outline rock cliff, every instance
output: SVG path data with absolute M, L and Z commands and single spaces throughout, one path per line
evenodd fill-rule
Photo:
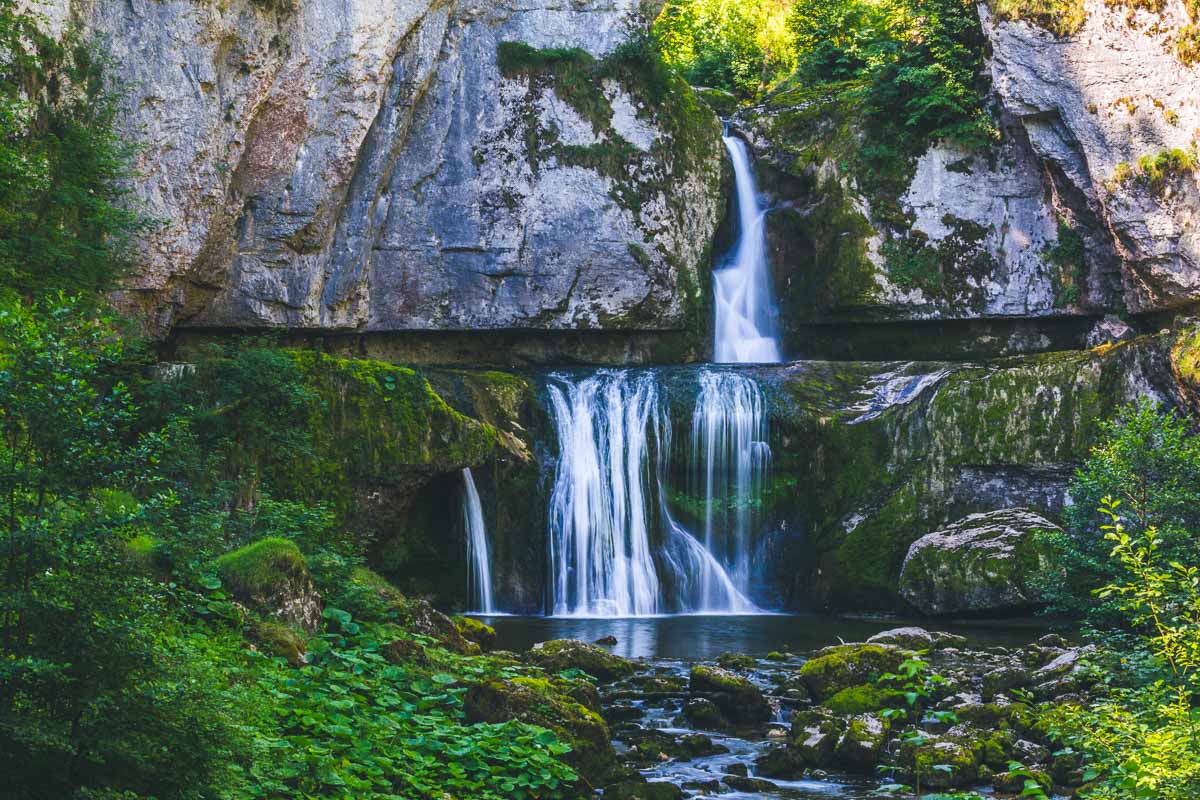
M 144 310 L 156 327 L 249 328 L 369 332 L 458 331 L 479 329 L 694 332 L 705 308 L 708 244 L 724 210 L 720 124 L 684 83 L 647 65 L 635 44 L 654 5 L 636 0 L 316 0 L 238 0 L 218 4 L 179 0 L 120 3 L 56 0 L 44 8 L 57 25 L 75 24 L 107 44 L 117 81 L 125 87 L 123 127 L 141 143 L 135 193 L 161 225 L 148 237 L 141 266 L 120 295 L 124 305 Z M 501 67 L 501 43 L 525 44 L 526 58 Z
M 992 146 L 972 151 L 935 141 L 911 163 L 907 190 L 894 199 L 869 198 L 854 158 L 863 141 L 860 95 L 852 85 L 807 86 L 790 81 L 758 106 L 739 112 L 734 122 L 759 155 L 765 182 L 777 203 L 771 224 L 778 288 L 795 347 L 812 354 L 896 357 L 895 334 L 880 335 L 875 324 L 938 322 L 924 329 L 940 341 L 944 356 L 982 356 L 1082 346 L 1093 318 L 1108 312 L 1152 313 L 1187 307 L 1200 301 L 1199 244 L 1195 216 L 1200 200 L 1195 163 L 1200 124 L 1200 70 L 1179 44 L 1194 21 L 1181 4 L 1131 4 L 1081 0 L 1082 24 L 1067 29 L 1053 13 L 1033 22 L 978 7 L 988 46 L 983 75 L 999 138 Z

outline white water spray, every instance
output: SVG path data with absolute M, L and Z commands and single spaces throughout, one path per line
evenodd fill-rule
M 547 389 L 560 450 L 550 508 L 551 609 L 555 616 L 641 616 L 673 611 L 752 612 L 758 610 L 736 587 L 718 560 L 671 516 L 664 497 L 665 458 L 670 448 L 670 423 L 654 372 L 603 371 L 579 379 L 559 375 Z M 650 543 L 654 508 L 658 508 L 662 540 L 656 559 Z
M 464 523 L 467 533 L 469 577 L 474 599 L 478 600 L 480 612 L 486 614 L 495 613 L 492 591 L 492 584 L 490 568 L 491 562 L 486 530 L 480 498 L 470 469 L 465 467 L 462 471 L 464 487 L 463 509 Z
M 704 497 L 704 547 L 732 574 L 733 584 L 743 593 L 750 590 L 756 519 L 755 511 L 771 460 L 764 400 L 757 383 L 749 377 L 730 371 L 706 371 L 700 375 L 700 389 L 693 414 L 691 459 L 693 478 Z M 708 600 L 725 589 L 708 581 L 703 585 L 703 596 Z
M 741 139 L 726 135 L 723 140 L 731 158 L 735 175 L 739 216 L 739 239 L 730 263 L 714 272 L 715 296 L 715 332 L 714 351 L 715 361 L 722 363 L 779 363 L 782 359 L 776 329 L 776 315 L 770 283 L 771 278 L 767 258 L 765 233 L 766 211 L 760 207 L 757 189 L 747 147 Z

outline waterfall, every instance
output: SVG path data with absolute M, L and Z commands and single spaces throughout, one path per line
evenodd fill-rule
M 559 453 L 551 497 L 549 526 L 550 604 L 555 616 L 636 616 L 678 611 L 749 612 L 757 610 L 733 582 L 719 561 L 671 516 L 665 497 L 666 458 L 670 450 L 671 424 L 654 371 L 603 370 L 586 377 L 554 376 L 546 391 L 558 437 Z M 651 546 L 652 530 L 662 531 L 657 550 Z
M 653 614 L 659 612 L 660 586 L 650 547 L 646 492 L 646 454 L 649 438 L 660 425 L 656 383 L 648 372 L 632 380 L 627 372 L 602 371 L 575 383 L 563 378 L 548 388 L 560 451 L 555 482 L 551 497 L 550 530 L 551 599 L 554 615 L 621 616 Z
M 472 598 L 478 601 L 478 609 L 481 613 L 490 614 L 495 612 L 492 592 L 491 563 L 486 530 L 479 495 L 470 469 L 465 467 L 462 471 L 464 489 L 463 506 L 463 514 L 467 537 L 469 576 Z
M 732 573 L 734 585 L 742 592 L 748 592 L 751 580 L 755 513 L 771 458 L 763 397 L 757 383 L 749 377 L 732 372 L 710 370 L 700 374 L 700 387 L 693 415 L 691 456 L 693 479 L 704 496 L 704 547 Z M 702 588 L 705 599 L 725 590 L 709 581 Z
M 772 296 L 765 238 L 766 211 L 760 207 L 757 189 L 746 144 L 735 136 L 725 136 L 723 140 L 731 158 L 735 175 L 739 216 L 739 239 L 730 262 L 714 272 L 715 296 L 715 332 L 714 351 L 715 361 L 722 363 L 776 363 L 782 360 L 775 325 L 776 312 Z

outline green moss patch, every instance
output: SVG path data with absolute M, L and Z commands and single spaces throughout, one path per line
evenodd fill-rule
M 290 540 L 271 536 L 224 555 L 217 559 L 216 566 L 221 579 L 233 592 L 245 596 L 269 596 L 290 580 L 307 574 L 305 560 L 295 543 Z

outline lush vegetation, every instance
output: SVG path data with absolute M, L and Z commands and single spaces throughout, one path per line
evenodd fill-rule
M 103 57 L 72 33 L 63 44 L 41 34 L 39 20 L 0 0 L 0 766 L 6 798 L 37 799 L 344 797 L 349 798 L 551 798 L 577 795 L 570 746 L 558 732 L 514 719 L 471 723 L 463 698 L 475 681 L 533 675 L 551 688 L 581 678 L 548 676 L 511 660 L 481 655 L 450 620 L 403 596 L 362 565 L 366 542 L 331 509 L 288 496 L 271 464 L 309 457 L 315 446 L 304 420 L 322 404 L 289 353 L 254 344 L 207 352 L 189 372 L 163 375 L 132 328 L 106 309 L 103 297 L 129 264 L 130 243 L 147 224 L 121 189 L 133 157 L 112 128 L 118 98 L 104 78 Z M 409 386 L 391 373 L 379 379 L 381 392 L 429 391 L 423 380 Z M 261 602 L 290 592 L 288 609 Z
M 1044 711 L 1045 725 L 1067 748 L 1085 758 L 1085 797 L 1181 800 L 1200 794 L 1200 643 L 1200 552 L 1196 544 L 1200 459 L 1200 441 L 1186 420 L 1147 401 L 1128 407 L 1103 430 L 1102 440 L 1071 485 L 1076 505 L 1068 510 L 1066 533 L 1046 536 L 1071 580 L 1067 585 L 1047 583 L 1047 589 L 1055 598 L 1055 607 L 1086 619 L 1097 649 L 1089 659 L 1102 694 L 1098 701 L 1052 707 Z

